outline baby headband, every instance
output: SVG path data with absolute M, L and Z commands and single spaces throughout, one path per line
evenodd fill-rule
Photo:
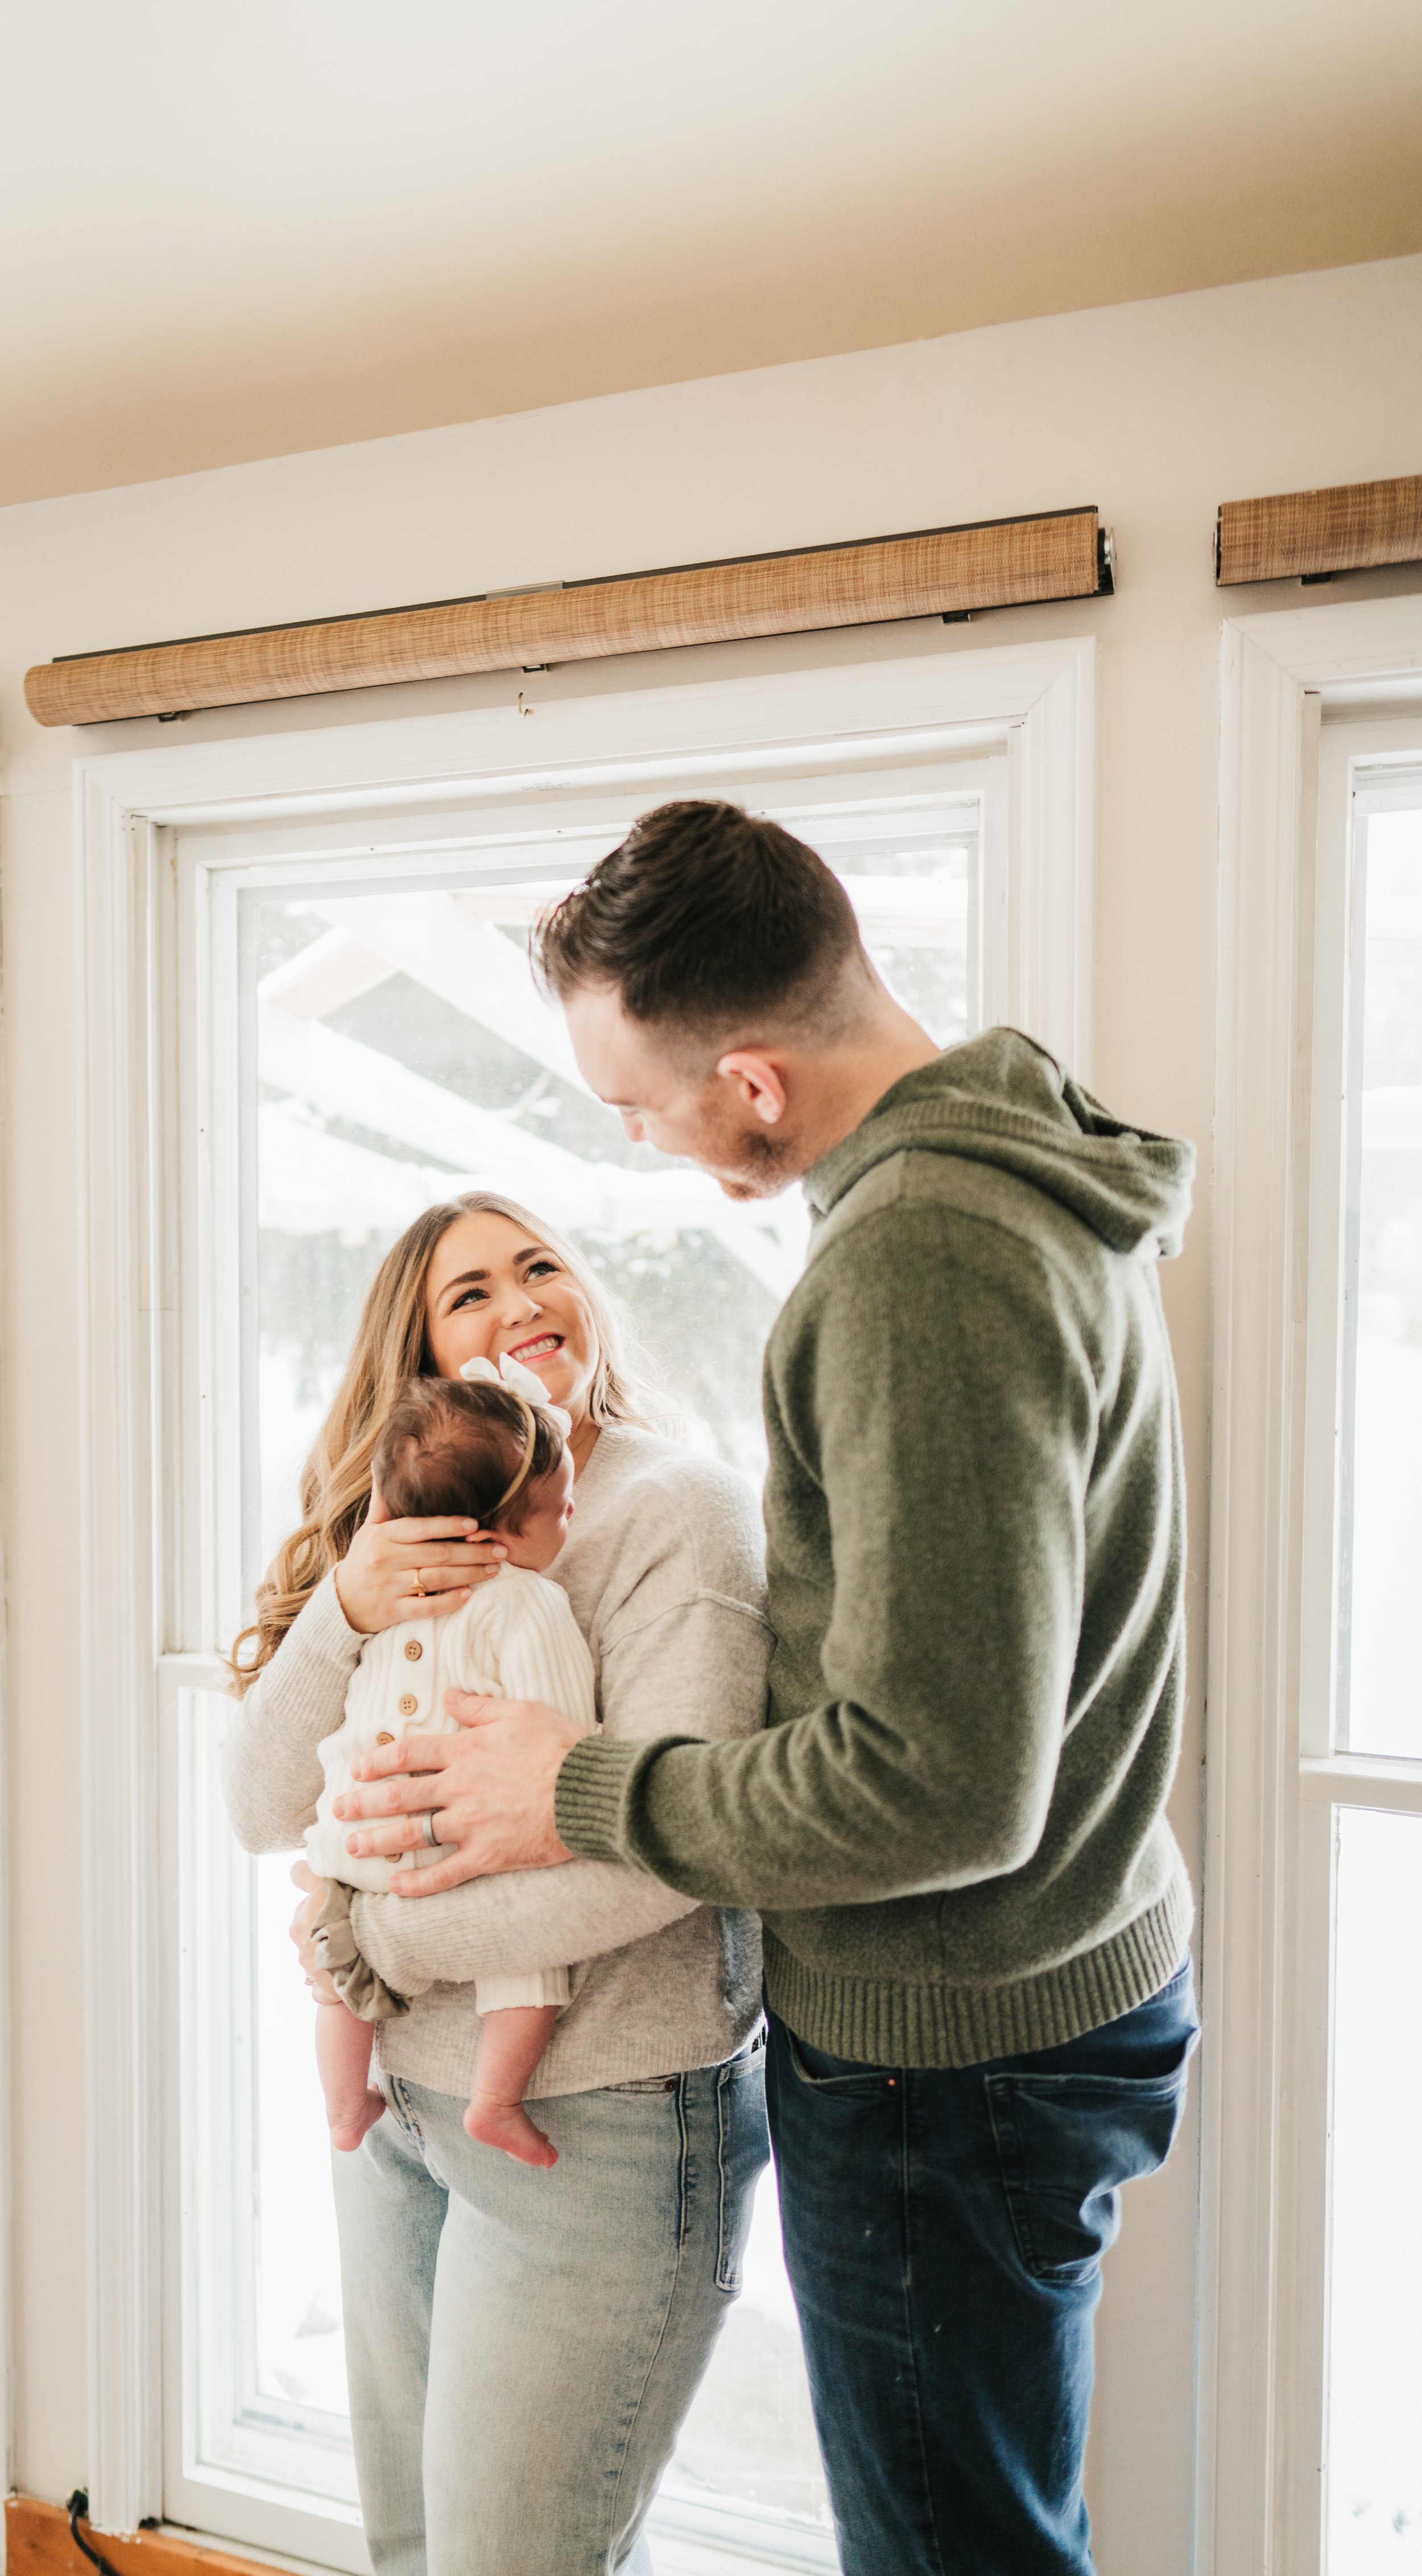
M 494 1508 L 496 1514 L 504 1509 L 520 1489 L 530 1472 L 535 1447 L 538 1411 L 547 1415 L 566 1440 L 572 1428 L 570 1413 L 550 1401 L 540 1380 L 521 1364 L 504 1353 L 497 1370 L 487 1358 L 475 1358 L 463 1364 L 459 1373 L 463 1380 L 502 1386 L 520 1406 L 528 1429 L 523 1457 L 515 1476 Z

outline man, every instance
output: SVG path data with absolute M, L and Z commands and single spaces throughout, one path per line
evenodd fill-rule
M 785 2231 L 846 2576 L 1082 2576 L 1092 2565 L 1081 2481 L 1100 2256 L 1118 2226 L 1118 2184 L 1159 2164 L 1177 2125 L 1192 2040 L 1189 1884 L 1163 1812 L 1177 1751 L 1182 1682 L 1183 1501 L 1177 1407 L 1156 1275 L 1187 1214 L 1193 1151 L 1110 1119 L 1030 1040 L 1000 1028 L 941 1055 L 872 969 L 841 886 L 819 859 L 777 827 L 724 805 L 687 802 L 650 813 L 543 927 L 540 966 L 563 1006 L 581 1070 L 635 1138 L 697 1160 L 737 1199 L 803 1182 L 817 1222 L 806 1269 L 771 1334 L 765 1373 L 769 1603 L 778 1638 L 767 1732 L 738 1744 L 579 1742 L 551 1711 L 485 1702 L 470 1734 L 373 1756 L 368 1775 L 441 1768 L 443 1781 L 382 1779 L 349 1812 L 373 1816 L 430 1808 L 460 1856 L 421 1884 L 581 1856 L 631 1863 L 700 1900 L 759 1909 L 764 1918 L 769 2097 Z

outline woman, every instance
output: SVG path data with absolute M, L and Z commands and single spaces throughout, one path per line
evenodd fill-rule
M 648 1877 L 600 1863 L 468 1883 L 418 1902 L 358 1893 L 332 1934 L 412 2004 L 378 2035 L 384 2114 L 355 2153 L 335 2158 L 353 2436 L 368 2542 L 378 2576 L 648 2576 L 642 2522 L 738 2281 L 742 2242 L 766 2149 L 759 2042 L 759 1950 L 754 1918 L 697 1907 Z M 225 1794 L 237 1836 L 254 1853 L 297 1845 L 322 1783 L 316 1745 L 336 1728 L 364 1637 L 400 1621 L 454 1609 L 498 1569 L 499 1545 L 458 1520 L 390 1521 L 370 1491 L 370 1455 L 397 1386 L 416 1373 L 455 1377 L 469 1358 L 515 1355 L 571 1414 L 576 1518 L 554 1572 L 590 1645 L 608 1734 L 746 1735 L 762 1725 L 769 1654 L 757 1511 L 741 1479 L 637 1426 L 605 1297 L 570 1247 L 509 1200 L 478 1193 L 425 1212 L 388 1255 L 369 1293 L 349 1367 L 304 1475 L 302 1526 L 278 1553 L 233 1661 L 242 1700 L 224 1751 Z M 560 2161 L 538 2172 L 469 2140 L 461 2122 L 479 2039 L 469 1980 L 573 1960 L 583 1965 L 532 2089 Z M 297 1865 L 310 1896 L 293 1932 L 304 1940 L 325 1892 Z

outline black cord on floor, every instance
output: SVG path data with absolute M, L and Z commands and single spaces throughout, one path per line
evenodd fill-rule
M 103 2576 L 116 2576 L 116 2572 L 106 2558 L 84 2537 L 79 2528 L 80 2521 L 88 2521 L 89 2499 L 87 2491 L 77 2487 L 68 2499 L 65 2509 L 68 2513 L 72 2537 L 79 2550 Z

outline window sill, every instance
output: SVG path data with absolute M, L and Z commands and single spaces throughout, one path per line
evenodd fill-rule
M 262 2576 L 273 2567 L 293 2571 L 295 2576 L 313 2576 L 311 2562 L 267 2553 L 235 2553 L 196 2534 L 169 2526 L 128 2536 L 93 2534 L 95 2544 L 118 2576 Z M 91 2576 L 88 2564 L 74 2545 L 63 2507 L 14 2493 L 5 2500 L 6 2576 Z M 834 2559 L 766 2557 L 731 2536 L 722 2545 L 654 2528 L 650 2533 L 656 2576 L 769 2576 L 769 2571 L 835 2565 Z

